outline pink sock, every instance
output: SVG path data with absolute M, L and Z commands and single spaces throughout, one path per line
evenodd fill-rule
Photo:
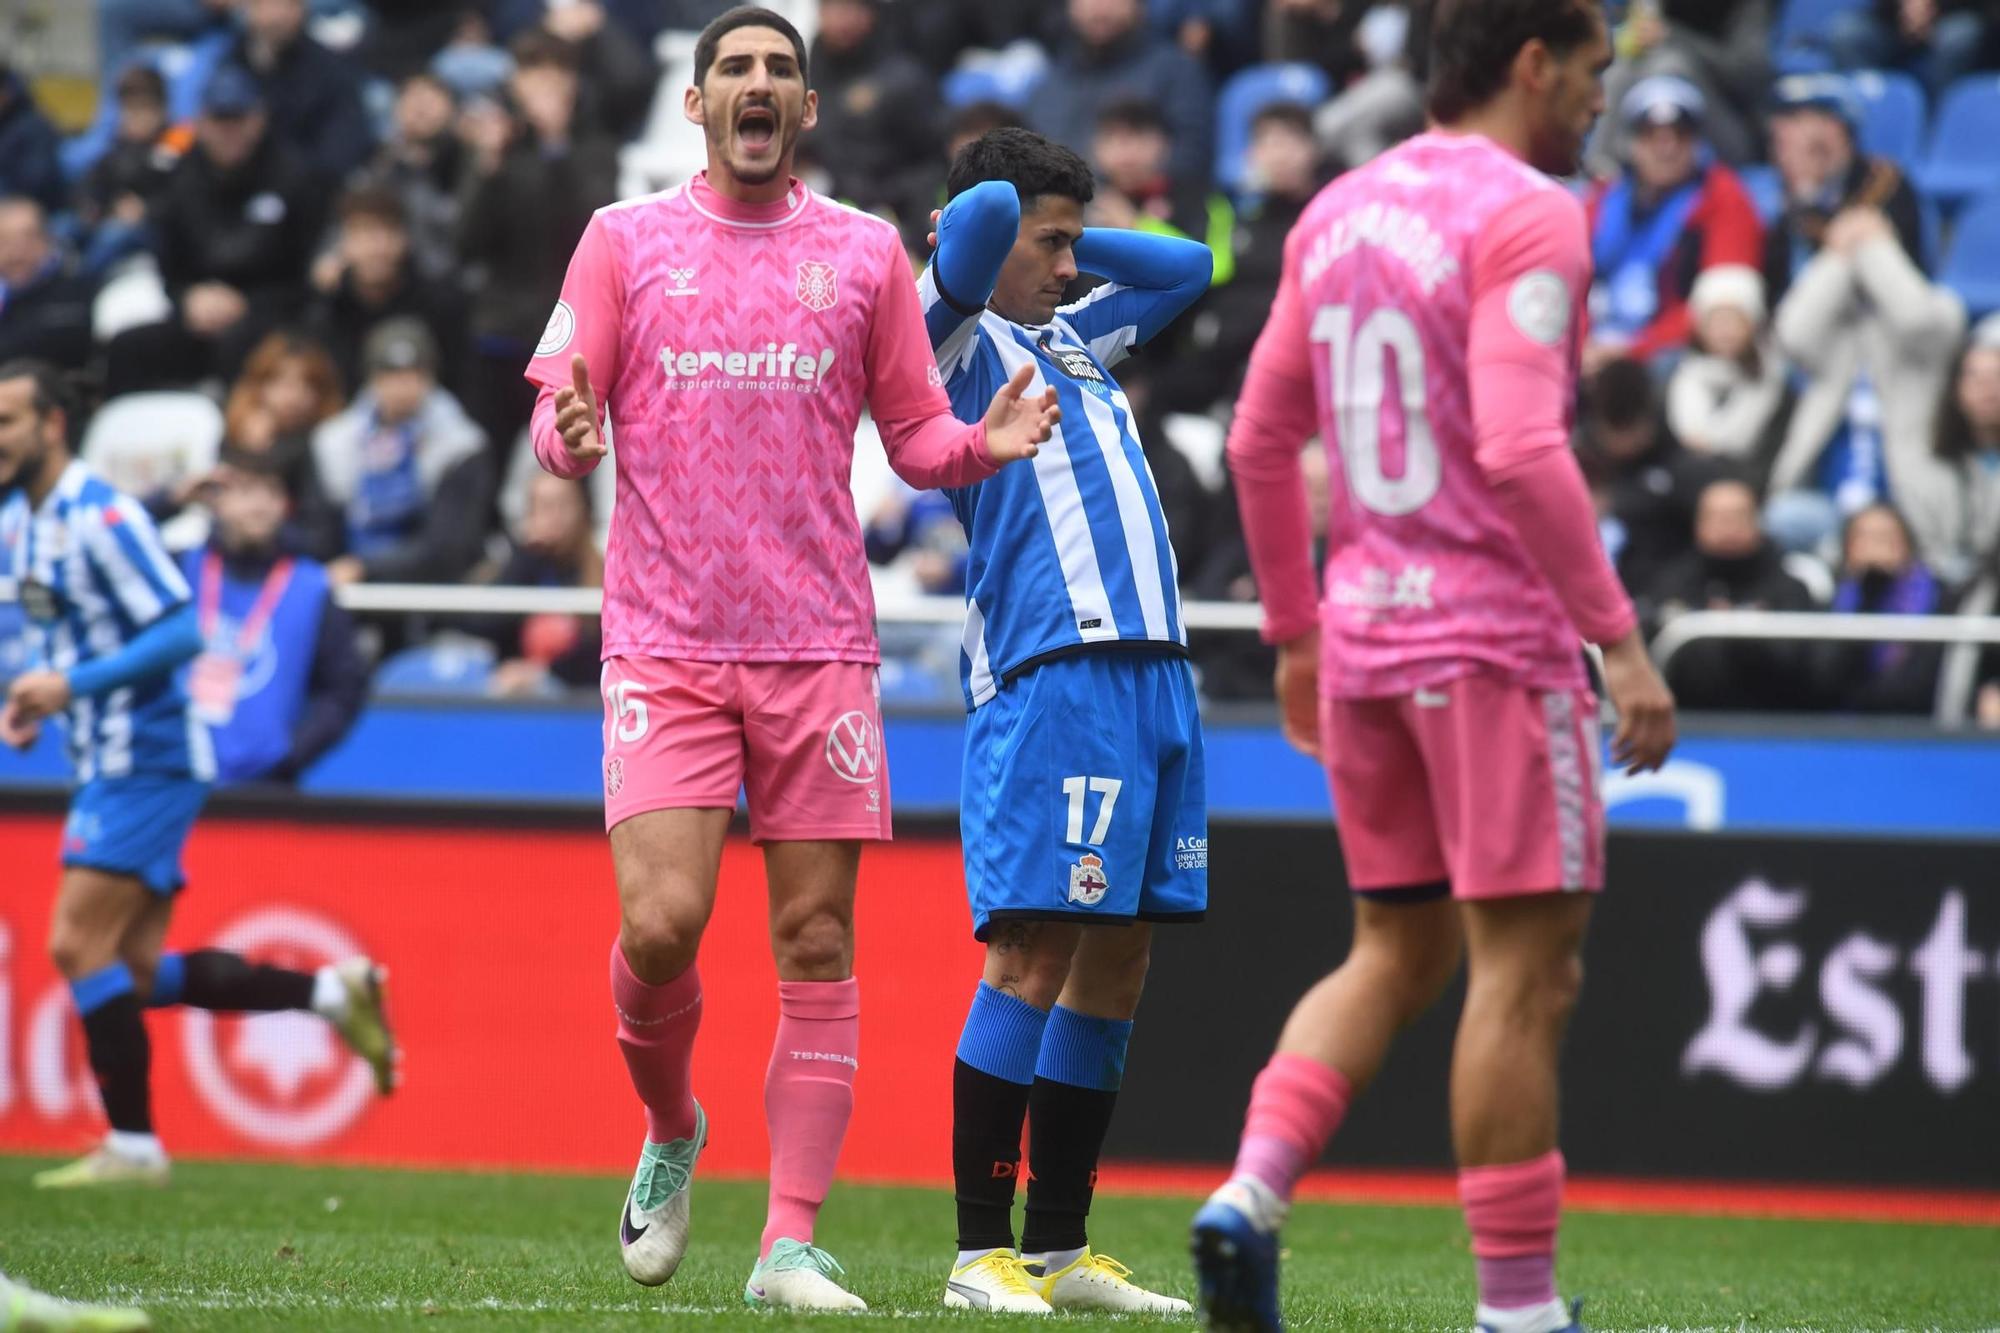
M 853 978 L 832 982 L 780 981 L 780 1019 L 765 1088 L 766 1117 L 771 1147 L 771 1174 L 767 1222 L 761 1239 L 760 1259 L 780 1237 L 811 1243 L 817 1213 L 829 1190 L 853 1105 L 853 1081 L 858 1068 L 859 983 Z
M 648 1140 L 659 1144 L 693 1135 L 696 1120 L 691 1088 L 691 1054 L 700 1022 L 702 993 L 697 970 L 691 966 L 677 978 L 656 986 L 645 983 L 632 972 L 616 938 L 610 953 L 611 991 L 618 1019 L 617 1036 L 633 1085 L 646 1109 Z
M 1459 1173 L 1460 1192 L 1477 1262 L 1480 1304 L 1496 1310 L 1522 1309 L 1555 1301 L 1554 1260 L 1565 1168 L 1561 1151 L 1552 1151 L 1536 1159 L 1507 1165 L 1464 1168 Z
M 1275 1054 L 1253 1083 L 1253 1093 L 1233 1174 L 1258 1179 L 1281 1198 L 1288 1200 L 1300 1176 L 1317 1160 L 1343 1118 L 1351 1096 L 1350 1084 L 1339 1071 L 1304 1056 L 1283 1053 Z

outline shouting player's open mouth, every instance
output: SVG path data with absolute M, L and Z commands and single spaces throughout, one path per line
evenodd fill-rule
M 736 123 L 737 139 L 749 156 L 760 157 L 771 150 L 776 143 L 779 123 L 776 110 L 770 106 L 756 105 L 740 110 Z

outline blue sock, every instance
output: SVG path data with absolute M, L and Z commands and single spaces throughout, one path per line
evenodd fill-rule
M 1059 1004 L 1052 1009 L 1042 1039 L 1034 1074 L 1041 1078 L 1077 1087 L 1113 1093 L 1121 1086 L 1125 1057 L 1133 1022 L 1084 1015 Z
M 1044 1029 L 1051 1016 L 1022 1000 L 980 981 L 958 1045 L 957 1057 L 973 1068 L 1008 1082 L 1026 1086 L 1034 1082 L 1039 1052 L 1045 1043 Z
M 122 962 L 116 962 L 70 982 L 73 1002 L 80 1018 L 86 1018 L 122 996 L 134 994 L 135 988 L 134 981 L 127 966 Z
M 166 953 L 161 955 L 156 964 L 151 994 L 146 1001 L 146 1007 L 153 1008 L 174 1006 L 180 1004 L 185 978 L 185 956 L 178 953 Z

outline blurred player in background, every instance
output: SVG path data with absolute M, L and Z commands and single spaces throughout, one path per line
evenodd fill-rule
M 1451 1072 L 1453 1139 L 1479 1280 L 1478 1325 L 1485 1333 L 1549 1333 L 1578 1326 L 1557 1295 L 1553 1262 L 1565 1166 L 1556 1145 L 1559 1044 L 1580 981 L 1580 945 L 1604 868 L 1596 713 L 1577 637 L 1605 647 L 1605 683 L 1620 718 L 1613 755 L 1636 771 L 1659 767 L 1674 741 L 1673 708 L 1598 539 L 1591 502 L 1569 446 L 1590 254 L 1581 205 L 1549 176 L 1572 174 L 1603 99 L 1599 78 L 1612 53 L 1596 0 L 1442 0 L 1435 10 L 1430 109 L 1436 128 L 1326 187 L 1289 237 L 1280 291 L 1255 353 L 1227 448 L 1266 615 L 1265 636 L 1280 647 L 1277 689 L 1287 739 L 1327 762 L 1356 913 L 1348 959 L 1299 1002 L 1255 1087 L 1233 1176 L 1195 1217 L 1194 1246 L 1204 1305 L 1215 1327 L 1277 1329 L 1277 1237 L 1293 1188 L 1380 1066 L 1396 1033 L 1430 1005 L 1469 954 L 1469 984 Z M 1316 432 L 1329 442 L 1335 480 L 1323 598 L 1317 612 L 1299 445 Z
M 986 133 L 955 156 L 936 236 L 937 254 L 919 282 L 928 330 L 956 412 L 972 419 L 998 388 L 1025 370 L 1059 396 L 1063 424 L 1033 464 L 949 493 L 969 539 L 968 616 L 961 663 L 969 710 L 960 816 L 975 933 L 988 952 L 954 1062 L 954 1169 L 959 1251 L 944 1296 L 946 1306 L 1026 1313 L 1065 1309 L 1186 1312 L 1188 1303 L 1137 1287 L 1125 1266 L 1090 1250 L 1085 1224 L 1150 954 L 1152 921 L 1198 921 L 1206 910 L 1207 842 L 1203 749 L 1174 565 L 1163 511 L 1125 396 L 1107 370 L 1201 296 L 1211 276 L 1210 251 L 1188 239 L 1082 226 L 1094 179 L 1075 153 L 1023 128 Z M 1025 1114 L 1032 1171 L 1019 1251 L 1010 1218 Z M 1057 304 L 1080 269 L 1108 280 L 1072 305 Z
M 146 1333 L 153 1327 L 149 1316 L 140 1309 L 80 1304 L 51 1297 L 0 1274 L 0 1333 Z
M 103 1145 L 79 1161 L 37 1175 L 39 1188 L 166 1182 L 170 1168 L 150 1117 L 150 1046 L 141 1010 L 178 1004 L 224 1012 L 310 1010 L 332 1020 L 350 1046 L 373 1066 L 381 1092 L 393 1084 L 394 1047 L 383 1013 L 382 971 L 366 959 L 353 959 L 309 973 L 258 964 L 219 950 L 162 953 L 176 895 L 185 882 L 180 854 L 215 773 L 211 741 L 176 673 L 203 647 L 190 590 L 141 504 L 116 492 L 71 453 L 83 421 L 78 399 L 64 378 L 46 362 L 16 361 L 0 366 L 0 535 L 39 664 L 12 680 L 0 716 L 0 739 L 23 750 L 35 743 L 44 719 L 64 714 L 77 783 L 60 850 L 63 868 L 50 937 L 51 957 L 70 986 L 110 1128 Z
M 719 17 L 699 36 L 685 114 L 705 130 L 708 169 L 684 186 L 599 210 L 581 239 L 528 377 L 541 386 L 532 432 L 538 460 L 558 476 L 583 476 L 606 454 L 599 404 L 607 406 L 620 457 L 604 579 L 604 786 L 622 926 L 609 958 L 619 1041 L 647 1116 L 647 1135 L 619 1225 L 626 1271 L 649 1286 L 669 1279 L 687 1247 L 690 1176 L 707 1132 L 690 1091 L 690 1061 L 702 1005 L 695 955 L 714 903 L 723 844 L 739 789 L 747 787 L 752 839 L 764 846 L 781 1014 L 765 1088 L 772 1157 L 769 1216 L 745 1298 L 752 1304 L 830 1310 L 866 1308 L 835 1281 L 842 1269 L 811 1241 L 851 1112 L 859 1025 L 852 922 L 861 841 L 889 838 L 889 794 L 880 734 L 874 606 L 850 482 L 854 430 L 865 398 L 897 472 L 916 487 L 968 484 L 1036 451 L 1058 415 L 1052 394 L 1023 398 L 1026 371 L 996 393 L 982 423 L 959 425 L 939 382 L 895 227 L 817 196 L 790 174 L 798 135 L 816 122 L 803 40 L 772 11 L 741 7 Z

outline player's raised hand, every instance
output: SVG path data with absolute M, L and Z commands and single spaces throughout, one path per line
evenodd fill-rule
M 1612 759 L 1630 775 L 1662 768 L 1676 741 L 1675 701 L 1653 664 L 1643 639 L 1635 628 L 1627 637 L 1604 651 L 1604 678 L 1606 689 L 1619 718 L 1612 746 Z
M 1319 635 L 1316 630 L 1279 646 L 1274 683 L 1283 736 L 1294 748 L 1314 759 L 1321 758 L 1319 739 Z
M 1062 419 L 1056 392 L 1052 387 L 1033 397 L 1023 397 L 1035 373 L 1032 365 L 1022 365 L 995 396 L 984 419 L 987 448 L 996 462 L 1002 464 L 1036 456 L 1039 444 L 1049 439 L 1056 424 Z
M 576 353 L 571 360 L 573 383 L 557 390 L 554 399 L 557 426 L 569 455 L 577 461 L 595 461 L 608 453 L 600 432 L 600 412 L 590 381 L 585 357 Z

